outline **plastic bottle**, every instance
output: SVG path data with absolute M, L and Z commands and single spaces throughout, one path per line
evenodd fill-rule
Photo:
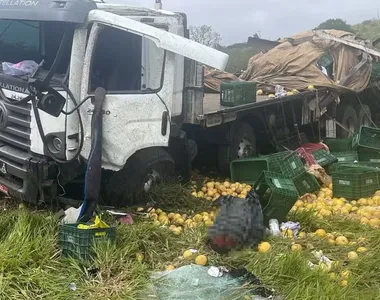
M 271 219 L 269 222 L 270 234 L 273 236 L 280 236 L 281 234 L 280 228 L 279 227 L 279 223 L 277 219 Z

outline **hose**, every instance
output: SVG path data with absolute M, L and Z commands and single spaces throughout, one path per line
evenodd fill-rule
M 102 88 L 97 88 L 95 92 L 94 111 L 92 118 L 91 127 L 92 141 L 90 154 L 88 159 L 85 177 L 85 193 L 84 202 L 77 222 L 87 222 L 92 216 L 97 204 L 99 198 L 101 183 L 101 173 L 102 151 L 102 109 L 104 100 L 107 92 Z

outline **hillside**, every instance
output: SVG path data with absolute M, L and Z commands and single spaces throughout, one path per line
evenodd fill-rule
M 379 38 L 380 38 L 380 20 L 368 20 L 358 24 L 352 26 L 355 31 L 360 37 L 372 40 L 373 41 Z
M 225 53 L 229 54 L 230 58 L 227 66 L 226 71 L 232 73 L 238 73 L 242 70 L 245 70 L 247 67 L 248 61 L 251 57 L 260 52 L 260 51 L 261 50 L 250 47 L 248 47 L 245 43 L 243 47 L 238 47 L 232 46 L 221 49 Z

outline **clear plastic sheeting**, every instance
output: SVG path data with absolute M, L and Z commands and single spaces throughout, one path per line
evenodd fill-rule
M 260 281 L 251 274 L 245 273 L 222 272 L 223 276 L 210 276 L 208 272 L 210 268 L 196 265 L 189 265 L 170 271 L 155 273 L 151 274 L 152 286 L 149 295 L 145 295 L 147 299 L 171 300 L 207 300 L 211 299 L 215 300 L 246 299 L 272 299 L 269 290 L 259 287 Z
M 2 64 L 2 68 L 5 75 L 16 76 L 30 76 L 34 74 L 37 70 L 39 66 L 36 62 L 29 60 L 25 60 L 15 64 L 8 62 L 3 62 Z

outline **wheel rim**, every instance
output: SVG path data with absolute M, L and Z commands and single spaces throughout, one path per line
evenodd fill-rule
M 154 185 L 159 181 L 161 176 L 160 175 L 155 169 L 154 169 L 147 173 L 146 179 L 143 184 L 143 188 L 145 192 L 149 192 Z
M 253 151 L 252 146 L 250 142 L 250 141 L 245 138 L 244 138 L 240 141 L 238 151 L 238 158 L 243 158 L 250 157 Z

